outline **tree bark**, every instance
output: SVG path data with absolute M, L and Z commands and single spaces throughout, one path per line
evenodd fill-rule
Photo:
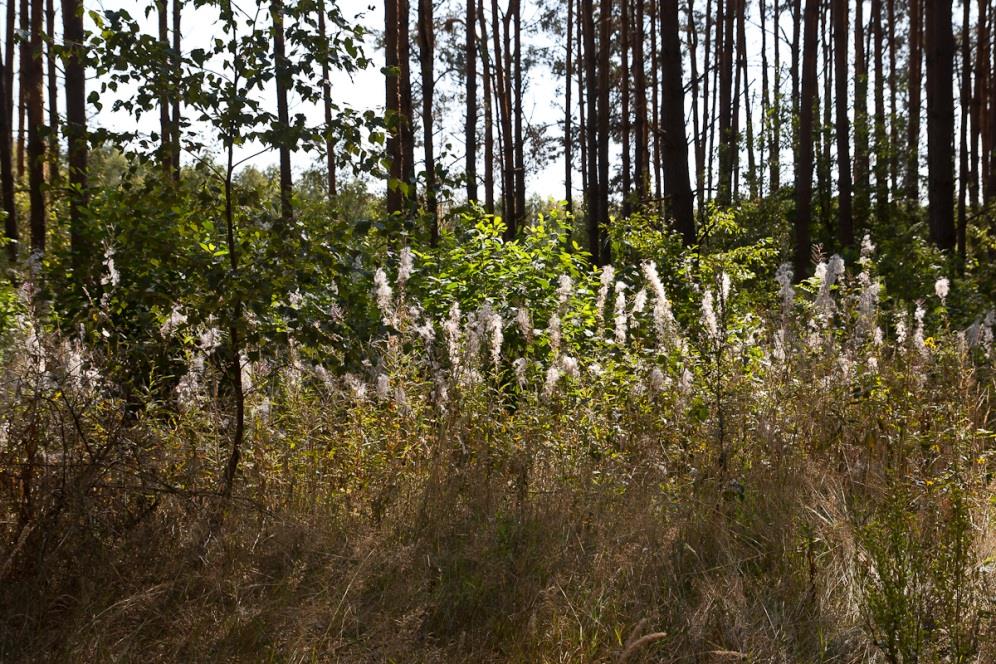
M 476 41 L 477 19 L 476 12 L 477 0 L 466 0 L 465 35 L 465 83 L 466 105 L 465 128 L 465 145 L 466 153 L 465 160 L 467 201 L 476 201 L 478 197 L 477 162 L 478 143 L 477 136 L 478 109 L 477 88 L 477 45 Z
M 848 57 L 848 18 L 849 4 L 848 0 L 833 0 L 833 35 L 835 47 L 834 51 L 836 111 L 836 137 L 838 176 L 837 240 L 842 247 L 852 247 L 854 243 L 854 235 L 852 211 L 850 159 L 850 131 L 848 113 L 848 81 L 847 77 Z
M 337 194 L 337 174 L 334 133 L 332 127 L 332 106 L 330 68 L 326 20 L 325 0 L 319 0 L 318 7 L 318 25 L 319 39 L 322 50 L 322 92 L 325 138 L 326 162 L 326 186 L 329 199 L 333 199 Z
M 483 0 L 478 0 L 478 9 L 477 14 L 481 32 L 479 44 L 481 50 L 482 72 L 484 87 L 483 93 L 485 141 L 484 168 L 485 208 L 486 214 L 494 214 L 495 210 L 494 197 L 494 173 L 493 169 L 495 158 L 494 144 L 493 101 L 493 84 L 488 47 L 486 17 Z
M 594 264 L 601 265 L 599 228 L 600 212 L 598 157 L 598 100 L 595 40 L 594 5 L 593 0 L 582 0 L 582 16 L 584 47 L 584 63 L 586 106 L 586 168 L 587 172 L 585 202 L 587 215 L 586 220 L 586 227 L 589 253 Z
M 661 0 L 662 22 L 666 30 L 662 33 L 661 53 L 662 75 L 664 105 L 661 112 L 664 125 L 665 176 L 675 228 L 681 235 L 685 246 L 691 246 L 696 242 L 693 203 L 688 167 L 687 139 L 685 134 L 684 111 L 684 89 L 682 79 L 682 55 L 679 34 L 679 23 L 678 0 Z
M 879 222 L 887 222 L 889 218 L 889 164 L 891 147 L 888 140 L 887 113 L 885 102 L 885 73 L 883 59 L 886 46 L 884 36 L 882 0 L 872 0 L 871 6 L 875 45 L 874 62 L 875 75 L 874 96 L 875 177 L 876 187 L 876 216 Z
M 55 39 L 55 12 L 54 0 L 46 0 L 46 34 L 48 41 L 46 46 L 47 58 L 48 126 L 49 133 L 48 156 L 49 182 L 53 183 L 59 181 L 59 170 L 60 150 L 58 133 L 59 125 L 58 101 L 57 57 L 54 51 Z
M 961 36 L 961 73 L 960 106 L 961 119 L 960 123 L 959 170 L 956 241 L 960 271 L 964 271 L 966 255 L 967 225 L 966 197 L 969 179 L 968 136 L 968 129 L 972 74 L 971 75 L 970 14 L 970 0 L 962 0 L 963 10 Z
M 734 125 L 733 98 L 733 73 L 734 22 L 738 0 L 719 0 L 719 11 L 717 19 L 717 40 L 720 44 L 719 79 L 719 123 L 718 186 L 717 201 L 720 206 L 728 206 L 732 202 L 733 192 L 733 178 L 735 154 L 737 149 Z
M 635 25 L 633 77 L 634 83 L 635 127 L 634 175 L 637 198 L 641 207 L 646 203 L 649 189 L 649 151 L 646 84 L 644 41 L 645 37 L 645 13 L 644 0 L 635 0 L 636 12 Z
M 44 171 L 45 157 L 44 133 L 43 88 L 44 39 L 43 30 L 44 6 L 43 0 L 31 0 L 30 39 L 26 46 L 27 54 L 26 60 L 27 70 L 25 79 L 28 128 L 27 164 L 29 180 L 30 223 L 32 251 L 36 253 L 44 253 L 46 240 L 46 208 L 43 190 L 45 185 Z
M 954 126 L 953 75 L 954 45 L 952 30 L 952 0 L 932 0 L 926 3 L 926 40 L 928 167 L 929 223 L 931 241 L 941 249 L 953 249 L 955 245 L 955 231 L 953 215 L 954 191 L 954 163 L 953 158 Z
M 631 151 L 630 86 L 631 73 L 630 68 L 630 37 L 631 31 L 629 5 L 631 0 L 620 0 L 620 24 L 618 32 L 620 36 L 620 49 L 621 67 L 619 75 L 621 116 L 620 121 L 620 130 L 622 142 L 621 160 L 622 180 L 622 217 L 627 218 L 631 211 L 632 168 Z
M 574 0 L 567 0 L 567 22 L 565 32 L 565 62 L 564 93 L 565 97 L 564 114 L 563 144 L 564 152 L 564 174 L 565 200 L 567 211 L 573 214 L 573 186 L 572 182 L 573 168 L 572 161 L 573 157 L 572 150 L 573 139 L 571 122 L 572 118 L 573 60 Z
M 11 96 L 8 84 L 9 78 L 8 74 L 13 64 L 11 58 L 12 52 L 8 50 L 7 57 L 3 63 L 3 70 L 0 74 L 0 188 L 2 195 L 2 204 L 5 215 L 5 236 L 8 241 L 6 251 L 9 265 L 13 266 L 17 261 L 18 233 L 16 211 L 14 195 L 14 183 L 9 114 L 11 109 L 10 102 Z
M 288 89 L 291 75 L 285 52 L 284 23 L 284 13 L 283 0 L 271 0 L 271 17 L 273 24 L 273 52 L 275 71 L 275 82 L 278 116 L 278 125 L 277 129 L 280 134 L 277 140 L 279 156 L 280 208 L 280 219 L 285 229 L 291 224 L 293 215 L 292 199 L 293 191 L 289 135 L 290 129 L 288 102 Z
M 908 86 L 908 114 L 906 155 L 907 160 L 904 187 L 906 199 L 914 210 L 919 205 L 919 151 L 921 98 L 922 42 L 922 7 L 921 0 L 910 0 L 910 34 Z
M 854 46 L 855 50 L 854 131 L 854 146 L 855 150 L 854 169 L 854 218 L 864 222 L 868 219 L 870 207 L 870 180 L 869 129 L 867 99 L 868 81 L 865 45 L 864 0 L 857 0 L 855 10 L 855 33 Z
M 799 160 L 796 166 L 796 215 L 794 227 L 794 258 L 795 278 L 800 280 L 809 275 L 810 255 L 810 227 L 812 216 L 813 132 L 814 109 L 813 104 L 819 93 L 817 74 L 818 22 L 819 0 L 806 0 L 804 19 L 804 42 L 802 80 L 802 97 L 800 105 L 798 150 Z
M 439 237 L 439 227 L 436 185 L 436 169 L 434 149 L 434 123 L 433 112 L 434 90 L 434 58 L 435 44 L 433 6 L 433 0 L 419 0 L 418 13 L 418 32 L 419 52 L 422 92 L 422 118 L 426 200 L 426 213 L 429 217 L 430 229 L 430 245 L 434 247 L 438 245 Z
M 598 258 L 600 266 L 611 262 L 611 254 L 608 235 L 609 217 L 609 175 L 610 119 L 612 111 L 610 104 L 610 84 L 611 80 L 610 63 L 612 24 L 612 12 L 613 0 L 601 0 L 599 21 L 600 25 L 598 76 L 598 134 L 599 234 L 600 249 Z
M 67 142 L 67 158 L 69 191 L 70 243 L 75 280 L 78 286 L 83 287 L 92 283 L 91 265 L 92 261 L 91 246 L 85 227 L 84 211 L 89 202 L 88 185 L 88 150 L 86 104 L 86 75 L 83 54 L 84 43 L 83 0 L 62 0 L 63 37 L 64 49 L 68 55 L 65 59 L 65 83 L 66 117 L 64 131 Z

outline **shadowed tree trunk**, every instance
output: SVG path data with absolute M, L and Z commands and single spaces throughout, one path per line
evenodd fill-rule
M 91 284 L 91 246 L 84 225 L 84 211 L 88 203 L 88 152 L 86 106 L 86 85 L 85 66 L 82 52 L 84 41 L 83 10 L 82 0 L 62 0 L 62 10 L 64 49 L 67 54 L 65 61 L 65 83 L 66 119 L 64 131 L 67 142 L 67 159 L 69 190 L 70 244 L 76 283 L 81 287 Z
M 488 47 L 486 17 L 483 0 L 479 0 L 477 14 L 481 32 L 479 43 L 481 52 L 482 72 L 484 87 L 483 97 L 484 109 L 485 150 L 484 163 L 485 211 L 489 214 L 494 214 L 495 210 L 494 199 L 494 173 L 493 169 L 495 158 L 494 144 L 493 107 L 493 84 Z
M 631 31 L 629 5 L 631 0 L 620 0 L 620 28 L 619 26 L 621 68 L 619 74 L 621 116 L 620 121 L 620 130 L 622 142 L 621 160 L 622 192 L 622 215 L 625 219 L 630 215 L 632 198 L 631 192 L 632 183 L 631 138 L 630 99 L 630 39 Z
M 908 86 L 908 114 L 906 156 L 907 160 L 904 187 L 906 198 L 914 209 L 918 206 L 919 194 L 919 142 L 920 132 L 922 49 L 922 9 L 921 0 L 910 0 L 910 36 Z
M 889 164 L 891 147 L 888 143 L 888 128 L 886 124 L 887 113 L 885 102 L 885 84 L 884 55 L 885 45 L 882 5 L 882 0 L 872 0 L 871 10 L 874 33 L 874 115 L 875 175 L 876 197 L 876 216 L 881 223 L 889 220 Z
M 593 0 L 582 0 L 583 48 L 586 107 L 586 163 L 585 167 L 586 173 L 585 202 L 587 215 L 586 220 L 586 228 L 589 253 L 594 264 L 600 264 L 599 221 L 600 217 L 599 178 L 598 168 L 597 101 L 594 7 Z
M 478 146 L 477 135 L 478 109 L 477 90 L 477 52 L 476 33 L 477 25 L 476 6 L 477 0 L 467 0 L 466 5 L 465 30 L 465 79 L 466 101 L 465 132 L 465 147 L 466 151 L 465 164 L 467 195 L 468 202 L 478 200 L 477 159 Z
M 335 144 L 334 135 L 332 127 L 332 108 L 330 68 L 326 22 L 325 0 L 319 0 L 318 9 L 318 24 L 319 40 L 323 49 L 321 66 L 322 70 L 322 94 L 325 136 L 327 192 L 330 200 L 337 195 L 337 182 Z
M 971 72 L 970 17 L 970 0 L 962 0 L 963 8 L 961 38 L 961 75 L 960 104 L 961 118 L 959 132 L 960 136 L 959 147 L 959 177 L 956 240 L 960 271 L 964 271 L 966 255 L 967 215 L 966 204 L 966 197 L 969 179 L 968 128 L 972 76 Z
M 426 197 L 426 212 L 429 218 L 430 228 L 430 246 L 437 246 L 439 238 L 439 227 L 436 185 L 436 169 L 434 149 L 434 124 L 433 111 L 434 89 L 434 51 L 435 44 L 433 8 L 433 0 L 419 0 L 418 13 L 418 36 L 422 94 L 422 118 Z
M 679 34 L 679 23 L 678 0 L 662 0 L 660 6 L 662 23 L 665 27 L 662 37 L 661 50 L 662 78 L 664 103 L 662 117 L 664 125 L 665 177 L 670 203 L 670 211 L 675 223 L 675 229 L 681 234 L 685 246 L 695 244 L 695 230 L 693 208 L 693 197 L 690 185 L 684 117 L 684 90 L 682 80 L 682 55 Z
M 810 227 L 812 216 L 813 135 L 814 105 L 819 93 L 817 74 L 818 22 L 819 0 L 806 0 L 804 18 L 804 44 L 801 88 L 802 96 L 800 106 L 798 156 L 799 160 L 796 166 L 796 216 L 794 224 L 794 260 L 795 278 L 800 280 L 808 276 L 810 261 Z
M 733 99 L 733 74 L 734 22 L 738 0 L 719 0 L 719 12 L 717 18 L 717 40 L 720 44 L 719 77 L 719 125 L 718 186 L 717 201 L 720 206 L 727 206 L 732 202 L 735 153 L 737 149 L 734 124 Z
M 44 170 L 45 165 L 43 83 L 44 44 L 43 31 L 44 5 L 43 0 L 31 0 L 30 39 L 26 46 L 27 54 L 26 60 L 27 70 L 25 79 L 28 129 L 27 164 L 29 181 L 30 224 L 32 251 L 36 253 L 44 253 L 46 241 L 46 208 L 43 190 L 45 185 Z
M 288 90 L 290 79 L 290 73 L 285 52 L 283 0 L 271 0 L 271 15 L 273 26 L 273 53 L 275 69 L 275 81 L 278 115 L 278 131 L 282 134 L 278 139 L 280 183 L 280 219 L 285 228 L 290 225 L 293 216 L 292 199 L 293 191 L 290 150 L 290 128 L 288 104 Z
M 608 237 L 609 213 L 609 164 L 610 120 L 612 109 L 610 102 L 610 88 L 611 80 L 610 61 L 612 26 L 612 12 L 613 0 L 601 0 L 599 16 L 600 29 L 598 69 L 598 155 L 599 215 L 598 219 L 599 227 L 598 231 L 600 248 L 598 258 L 600 266 L 611 262 L 611 255 Z
M 54 50 L 55 44 L 55 12 L 54 0 L 46 0 L 46 37 L 48 41 L 46 47 L 48 114 L 48 128 L 49 132 L 48 156 L 49 182 L 53 183 L 59 180 L 59 166 L 60 152 L 58 132 L 59 124 L 58 103 L 57 58 Z
M 869 129 L 867 99 L 868 85 L 867 64 L 865 47 L 864 0 L 857 0 L 855 7 L 855 33 L 854 46 L 855 50 L 854 101 L 854 146 L 855 150 L 854 167 L 854 218 L 866 224 L 870 209 L 870 182 Z
M 6 251 L 9 263 L 13 265 L 17 258 L 17 246 L 18 234 L 16 212 L 14 201 L 14 184 L 9 115 L 10 111 L 10 92 L 8 86 L 8 72 L 12 69 L 11 52 L 8 50 L 8 56 L 3 63 L 3 70 L 0 74 L 0 189 L 2 189 L 2 204 L 5 215 L 5 236 L 8 240 Z
M 634 62 L 633 66 L 635 117 L 635 134 L 634 175 L 638 201 L 642 207 L 646 202 L 649 190 L 649 151 L 645 62 L 644 42 L 645 38 L 645 15 L 644 0 L 635 0 L 636 12 L 634 27 Z
M 928 167 L 928 183 L 930 234 L 931 241 L 942 249 L 952 249 L 955 245 L 955 231 L 953 215 L 954 193 L 954 163 L 953 158 L 954 128 L 953 74 L 954 44 L 952 30 L 952 0 L 932 0 L 926 3 L 926 40 Z
M 854 246 L 854 235 L 851 202 L 851 175 L 850 168 L 847 67 L 848 63 L 848 0 L 833 0 L 833 35 L 835 46 L 834 56 L 836 92 L 836 134 L 838 178 L 837 242 L 844 247 Z

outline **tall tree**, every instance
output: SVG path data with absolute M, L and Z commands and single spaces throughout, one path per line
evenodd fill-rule
M 634 126 L 635 141 L 634 160 L 634 175 L 638 200 L 641 206 L 646 203 L 649 189 L 649 142 L 647 108 L 647 100 L 644 45 L 645 39 L 645 13 L 644 0 L 635 0 L 636 11 L 634 25 L 634 40 L 633 65 L 635 117 Z
M 804 16 L 804 38 L 802 58 L 802 70 L 798 151 L 799 159 L 796 165 L 796 210 L 794 226 L 794 266 L 796 279 L 801 279 L 808 275 L 810 260 L 810 227 L 812 216 L 813 133 L 814 103 L 819 93 L 817 76 L 818 18 L 820 0 L 806 0 Z
M 926 32 L 925 36 L 926 60 L 928 159 L 928 192 L 930 237 L 933 243 L 943 249 L 952 249 L 955 245 L 955 231 L 953 214 L 954 194 L 954 116 L 953 83 L 954 43 L 952 29 L 952 0 L 931 0 L 926 3 Z
M 464 72 L 466 103 L 465 126 L 465 145 L 466 151 L 465 164 L 467 195 L 468 201 L 476 201 L 478 197 L 477 164 L 478 149 L 477 134 L 478 115 L 477 96 L 477 42 L 476 38 L 477 24 L 477 0 L 466 0 L 465 31 L 465 68 Z M 568 37 L 568 82 L 570 75 L 569 50 L 570 41 Z M 568 114 L 570 108 L 569 93 L 568 89 Z
M 907 160 L 904 185 L 905 197 L 915 208 L 918 203 L 919 195 L 919 151 L 921 99 L 922 27 L 922 0 L 910 0 L 909 52 L 908 93 L 908 115 L 906 149 Z
M 439 238 L 439 227 L 436 185 L 436 169 L 434 149 L 434 120 L 433 116 L 435 40 L 434 29 L 433 0 L 419 0 L 418 11 L 418 37 L 422 92 L 422 118 L 426 195 L 426 210 L 430 223 L 430 245 L 437 246 Z
M 886 48 L 884 21 L 882 6 L 883 0 L 872 0 L 871 9 L 874 38 L 874 121 L 876 208 L 876 217 L 881 223 L 889 219 L 889 164 L 891 147 L 888 143 L 887 113 L 885 102 L 885 87 L 884 52 Z
M 44 193 L 45 179 L 44 175 L 45 155 L 44 137 L 46 129 L 44 125 L 43 81 L 44 46 L 43 22 L 44 14 L 44 0 L 31 0 L 30 15 L 30 36 L 25 45 L 27 70 L 25 78 L 28 128 L 27 164 L 29 183 L 30 225 L 32 250 L 36 253 L 44 253 L 46 241 L 46 209 Z
M 586 108 L 586 124 L 585 128 L 586 140 L 586 185 L 585 189 L 586 223 L 588 250 L 594 263 L 600 265 L 600 240 L 599 231 L 600 209 L 598 158 L 597 107 L 598 94 L 597 90 L 594 7 L 594 0 L 582 0 L 581 20 L 583 27 L 583 36 L 584 46 L 583 50 Z
M 173 0 L 172 7 L 172 48 L 171 59 L 173 79 L 177 87 L 182 77 L 181 26 L 182 4 L 183 0 Z M 171 107 L 172 117 L 171 128 L 173 132 L 172 143 L 174 147 L 172 168 L 174 181 L 179 183 L 181 172 L 181 94 L 174 92 Z
M 91 247 L 86 229 L 84 212 L 88 204 L 88 149 L 86 103 L 86 78 L 84 52 L 83 0 L 62 0 L 63 38 L 65 77 L 66 120 L 64 124 L 64 131 L 67 142 L 67 163 L 69 190 L 70 243 L 74 273 L 77 285 L 82 286 L 90 284 Z
M 326 165 L 326 182 L 327 192 L 330 199 L 337 195 L 337 174 L 335 140 L 332 124 L 332 102 L 330 68 L 327 33 L 325 0 L 319 0 L 317 9 L 319 45 L 322 50 L 321 57 L 322 79 L 322 93 L 325 139 Z
M 848 55 L 848 0 L 833 0 L 832 9 L 833 16 L 834 60 L 835 71 L 836 135 L 838 178 L 837 241 L 841 246 L 849 247 L 854 245 L 854 233 L 851 203 L 850 134 L 848 112 L 848 79 L 847 75 Z
M 620 24 L 619 29 L 621 66 L 619 74 L 621 115 L 620 120 L 620 128 L 622 148 L 621 155 L 622 197 L 622 215 L 625 219 L 630 214 L 632 198 L 631 194 L 632 184 L 631 135 L 632 124 L 630 116 L 630 81 L 631 77 L 630 62 L 630 43 L 631 31 L 629 5 L 631 0 L 620 0 Z
M 18 235 L 16 211 L 14 200 L 14 183 L 9 114 L 11 109 L 9 102 L 11 95 L 8 86 L 8 71 L 12 69 L 11 52 L 8 51 L 0 73 L 0 193 L 2 193 L 2 207 L 5 214 L 5 236 L 8 242 L 6 246 L 6 252 L 10 264 L 15 263 L 17 256 L 17 245 Z
M 521 0 L 512 0 L 514 36 L 514 56 L 513 60 L 514 72 L 514 98 L 515 134 L 514 141 L 515 211 L 516 228 L 522 227 L 526 224 L 525 215 L 526 194 L 525 181 L 525 160 L 524 156 L 525 146 L 523 96 L 525 77 L 522 48 L 522 29 Z
M 390 162 L 387 198 L 387 210 L 389 214 L 399 213 L 403 211 L 407 195 L 405 177 L 404 125 L 407 121 L 402 112 L 402 67 L 400 49 L 401 22 L 399 17 L 400 7 L 404 0 L 385 0 L 385 65 L 386 111 L 387 121 L 390 128 L 386 144 L 388 158 Z
M 271 0 L 270 10 L 273 28 L 273 54 L 275 70 L 275 87 L 277 106 L 277 140 L 279 156 L 280 208 L 280 220 L 285 227 L 291 223 L 293 215 L 292 199 L 293 190 L 290 149 L 291 149 L 288 92 L 291 82 L 291 74 L 286 55 L 283 0 Z
M 717 201 L 722 207 L 732 203 L 735 154 L 738 149 L 734 127 L 735 115 L 733 111 L 734 39 L 734 23 L 738 4 L 737 0 L 719 0 L 719 12 L 717 18 L 717 40 L 720 45 L 718 69 L 719 73 L 719 127 L 718 186 Z
M 962 0 L 963 10 L 961 32 L 961 83 L 960 92 L 959 161 L 959 180 L 957 214 L 957 237 L 956 241 L 960 267 L 963 271 L 966 257 L 967 223 L 966 196 L 969 179 L 968 131 L 972 76 L 971 69 L 971 24 L 970 20 L 971 0 Z
M 55 22 L 56 12 L 53 0 L 46 0 L 46 47 L 48 115 L 48 130 L 49 134 L 48 155 L 49 181 L 54 182 L 59 179 L 59 145 L 58 130 L 59 124 L 58 101 L 57 56 L 55 52 Z
M 477 14 L 481 33 L 479 43 L 481 53 L 482 69 L 482 76 L 484 85 L 483 98 L 484 126 L 485 135 L 484 140 L 484 169 L 485 211 L 489 214 L 494 214 L 495 210 L 494 191 L 494 163 L 495 159 L 494 142 L 493 97 L 493 82 L 491 62 L 488 50 L 488 38 L 486 17 L 483 4 L 484 0 L 478 0 L 478 9 Z
M 665 158 L 665 180 L 670 201 L 670 211 L 675 223 L 676 230 L 681 234 L 685 245 L 689 246 L 695 243 L 695 231 L 693 201 L 689 175 L 687 146 L 684 118 L 684 89 L 682 79 L 682 57 L 679 33 L 679 19 L 678 0 L 661 0 L 660 7 L 662 23 L 665 27 L 661 43 L 662 80 L 664 105 L 662 111 Z
M 168 0 L 157 0 L 156 5 L 158 24 L 158 35 L 161 58 L 158 69 L 157 83 L 159 100 L 160 144 L 159 154 L 160 166 L 167 177 L 172 175 L 173 158 L 172 153 L 174 149 L 172 142 L 174 133 L 172 129 L 171 100 L 175 95 L 171 93 L 171 80 L 173 73 L 171 63 L 169 32 L 170 18 L 169 4 Z
M 867 220 L 870 208 L 870 165 L 869 142 L 869 124 L 867 98 L 868 92 L 868 76 L 865 45 L 864 0 L 857 0 L 855 5 L 854 78 L 854 219 Z
M 687 0 L 687 14 L 686 33 L 689 46 L 691 83 L 694 157 L 695 169 L 695 183 L 694 192 L 698 198 L 699 209 L 704 211 L 704 183 L 703 170 L 705 166 L 704 143 L 700 122 L 699 95 L 699 79 L 697 57 L 697 34 L 695 29 L 693 0 Z
M 564 112 L 564 157 L 565 177 L 564 181 L 565 191 L 565 200 L 568 212 L 573 212 L 573 187 L 572 183 L 573 163 L 572 145 L 574 141 L 571 124 L 572 117 L 573 59 L 574 0 L 567 0 L 567 21 L 565 33 L 565 65 L 564 88 L 565 101 Z
M 609 166 L 610 120 L 612 113 L 610 102 L 610 89 L 611 75 L 610 64 L 613 0 L 601 0 L 599 16 L 600 30 L 598 57 L 598 121 L 597 125 L 598 135 L 598 186 L 599 204 L 598 208 L 599 244 L 598 264 L 603 265 L 612 262 L 608 237 L 609 215 Z
M 781 67 L 780 44 L 782 40 L 780 32 L 781 0 L 773 0 L 773 30 L 774 54 L 773 97 L 773 108 L 771 113 L 772 135 L 769 159 L 769 187 L 771 192 L 776 192 L 780 189 L 781 161 L 781 127 L 782 123 L 781 106 Z

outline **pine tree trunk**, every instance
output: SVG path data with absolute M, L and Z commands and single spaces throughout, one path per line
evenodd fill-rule
M 27 158 L 28 164 L 31 244 L 33 253 L 44 253 L 46 241 L 46 212 L 44 192 L 45 180 L 44 175 L 45 153 L 44 137 L 43 80 L 44 46 L 43 30 L 44 6 L 43 0 L 32 0 L 31 5 L 29 42 L 26 46 L 27 51 L 26 94 L 28 133 Z
M 854 126 L 854 146 L 855 150 L 854 169 L 854 218 L 864 223 L 868 220 L 870 208 L 870 167 L 869 144 L 869 124 L 867 103 L 868 79 L 865 43 L 864 0 L 857 0 L 855 11 L 855 37 L 854 41 L 855 55 Z
M 684 91 L 682 79 L 682 54 L 679 33 L 679 21 L 678 0 L 661 0 L 661 18 L 666 30 L 662 33 L 661 54 L 663 94 L 664 102 L 662 118 L 664 123 L 665 177 L 670 203 L 670 210 L 675 229 L 681 234 L 685 246 L 692 246 L 696 241 L 695 233 L 693 200 L 688 169 L 687 141 L 685 133 L 684 112 Z
M 703 195 L 704 180 L 703 171 L 705 161 L 704 152 L 704 142 L 701 130 L 699 100 L 699 76 L 697 58 L 697 34 L 695 30 L 693 0 L 688 0 L 686 18 L 686 34 L 689 46 L 690 54 L 693 136 L 695 171 L 695 187 L 694 191 L 697 197 L 698 206 L 700 211 L 705 209 Z M 643 62 L 641 58 L 638 62 Z
M 292 199 L 293 191 L 289 136 L 290 128 L 288 104 L 288 89 L 290 81 L 290 74 L 285 52 L 283 0 L 271 0 L 271 17 L 273 24 L 273 53 L 275 69 L 275 83 L 278 114 L 278 131 L 284 134 L 278 138 L 280 182 L 280 219 L 285 229 L 289 226 L 293 216 Z
M 817 76 L 817 65 L 819 0 L 806 0 L 804 19 L 804 45 L 801 87 L 802 97 L 800 105 L 798 151 L 799 159 L 796 165 L 796 213 L 794 233 L 794 258 L 795 278 L 800 280 L 808 276 L 810 263 L 810 228 L 812 217 L 813 132 L 814 111 L 813 102 L 817 99 L 819 92 Z
M 931 242 L 942 249 L 953 249 L 955 245 L 955 229 L 953 215 L 954 193 L 954 165 L 953 156 L 954 134 L 953 70 L 954 48 L 952 29 L 952 0 L 932 0 L 926 3 L 926 40 L 928 167 L 929 222 Z
M 181 26 L 182 0 L 173 0 L 172 9 L 172 64 L 171 68 L 175 84 L 179 85 L 182 75 L 181 36 Z M 176 92 L 172 96 L 172 118 L 171 127 L 173 134 L 172 138 L 173 150 L 173 162 L 172 175 L 175 182 L 179 184 L 181 172 L 181 153 L 182 149 L 181 140 L 180 93 Z
M 16 210 L 14 200 L 14 183 L 11 144 L 11 134 L 9 130 L 10 92 L 8 85 L 9 78 L 8 74 L 12 67 L 11 54 L 8 50 L 8 56 L 3 62 L 3 68 L 0 74 L 0 193 L 2 193 L 2 207 L 5 214 L 5 236 L 8 241 L 6 249 L 9 264 L 13 266 L 17 259 L 18 237 Z
M 63 128 L 67 141 L 67 157 L 69 192 L 70 242 L 75 281 L 79 287 L 91 284 L 91 247 L 85 227 L 84 211 L 88 204 L 88 151 L 86 105 L 86 73 L 82 50 L 84 46 L 83 0 L 62 0 L 62 11 L 64 50 L 68 54 L 65 60 L 65 81 L 66 121 Z
M 326 166 L 326 181 L 327 195 L 331 201 L 337 194 L 337 182 L 335 144 L 332 122 L 332 105 L 330 69 L 326 17 L 325 0 L 319 0 L 317 11 L 318 15 L 318 28 L 319 40 L 322 47 L 322 60 L 321 64 L 322 72 L 322 94 L 325 138 Z
M 631 130 L 632 124 L 630 118 L 630 35 L 631 31 L 629 9 L 630 0 L 620 0 L 620 6 L 621 10 L 619 27 L 621 67 L 619 74 L 621 115 L 620 122 L 620 130 L 622 142 L 621 160 L 622 180 L 622 218 L 628 218 L 631 212 L 632 192 Z
M 494 189 L 494 168 L 495 157 L 494 134 L 493 101 L 493 79 L 491 74 L 486 17 L 483 0 L 478 0 L 478 8 L 477 12 L 479 25 L 481 31 L 479 43 L 481 51 L 482 71 L 484 86 L 483 96 L 485 141 L 484 168 L 485 210 L 487 214 L 495 214 Z
M 385 78 L 386 94 L 385 98 L 386 118 L 389 129 L 386 144 L 387 155 L 390 162 L 386 206 L 388 214 L 400 213 L 403 209 L 404 201 L 403 183 L 404 179 L 403 146 L 401 107 L 401 83 L 399 53 L 399 0 L 385 0 Z
M 781 0 L 773 0 L 773 20 L 774 62 L 773 91 L 772 135 L 769 159 L 769 189 L 773 194 L 780 189 L 781 128 L 782 124 L 781 103 L 781 62 L 780 51 L 781 37 L 780 30 Z
M 848 80 L 847 76 L 848 60 L 848 0 L 833 0 L 833 35 L 835 48 L 834 57 L 835 74 L 836 136 L 838 180 L 837 240 L 841 247 L 852 247 L 854 243 L 854 227 L 852 214 L 850 158 L 850 132 L 848 112 Z
M 523 70 L 521 0 L 513 0 L 514 14 L 514 55 L 513 62 L 514 66 L 513 91 L 515 96 L 514 115 L 515 120 L 514 169 L 515 193 L 515 219 L 516 229 L 523 228 L 526 223 L 526 209 L 525 164 L 524 153 L 526 140 L 524 130 L 523 89 L 525 74 Z
M 59 181 L 59 168 L 60 150 L 58 134 L 59 128 L 58 99 L 57 57 L 54 51 L 55 19 L 56 12 L 53 0 L 46 0 L 46 33 L 48 40 L 46 49 L 47 53 L 47 84 L 49 141 L 48 150 L 49 184 Z
M 970 19 L 970 0 L 963 0 L 963 9 L 961 39 L 961 74 L 960 109 L 961 115 L 959 149 L 959 170 L 960 174 L 958 192 L 956 242 L 960 271 L 964 271 L 966 255 L 967 218 L 966 197 L 969 179 L 968 136 L 968 127 L 972 77 L 971 70 Z
M 734 22 L 738 0 L 719 0 L 719 11 L 717 19 L 718 40 L 721 44 L 719 67 L 719 123 L 718 186 L 717 201 L 720 206 L 728 206 L 732 203 L 734 166 L 736 156 L 735 115 L 733 108 L 733 74 Z
M 645 13 L 644 0 L 635 0 L 636 10 L 634 47 L 634 64 L 633 68 L 635 104 L 635 181 L 638 201 L 641 207 L 646 203 L 649 189 L 649 149 L 647 107 L 644 41 L 645 37 Z
M 171 140 L 173 136 L 171 125 L 172 119 L 170 111 L 171 97 L 170 93 L 169 38 L 169 11 L 168 0 L 157 0 L 156 5 L 158 24 L 158 45 L 162 52 L 158 78 L 160 137 L 159 164 L 165 178 L 171 178 L 173 165 Z
M 438 244 L 439 236 L 438 209 L 436 187 L 436 170 L 434 150 L 434 123 L 433 112 L 434 90 L 434 54 L 435 38 L 434 33 L 433 0 L 419 0 L 418 13 L 418 34 L 422 95 L 422 118 L 426 200 L 426 212 L 429 218 L 430 228 L 430 245 L 434 247 Z
M 612 12 L 613 0 L 601 0 L 599 22 L 600 26 L 598 74 L 598 161 L 599 207 L 599 264 L 603 265 L 612 262 L 608 236 L 609 214 L 609 176 L 610 118 L 613 110 L 610 104 L 610 90 L 611 80 L 610 61 L 612 26 Z
M 910 36 L 908 86 L 908 116 L 906 153 L 907 161 L 904 188 L 906 198 L 913 210 L 918 207 L 919 195 L 919 156 L 920 132 L 922 49 L 922 0 L 910 0 Z
M 468 201 L 476 201 L 478 197 L 477 166 L 478 147 L 477 136 L 478 109 L 477 104 L 477 52 L 476 33 L 477 27 L 476 6 L 477 0 L 466 0 L 465 35 L 465 83 L 466 105 L 465 128 L 465 147 L 466 151 L 465 164 L 467 195 Z M 571 66 L 568 60 L 568 70 Z
M 886 121 L 887 115 L 885 100 L 885 74 L 883 60 L 885 45 L 882 6 L 882 0 L 872 0 L 872 20 L 874 28 L 874 72 L 875 76 L 874 97 L 875 176 L 876 186 L 876 217 L 881 224 L 889 220 L 889 166 L 891 145 L 889 147 Z
M 598 97 L 595 40 L 594 5 L 593 0 L 582 0 L 582 14 L 584 49 L 584 69 L 586 104 L 586 172 L 586 187 L 585 202 L 587 215 L 586 224 L 588 250 L 595 265 L 600 265 L 600 239 L 599 232 L 600 210 L 598 159 L 598 114 L 597 101 Z

